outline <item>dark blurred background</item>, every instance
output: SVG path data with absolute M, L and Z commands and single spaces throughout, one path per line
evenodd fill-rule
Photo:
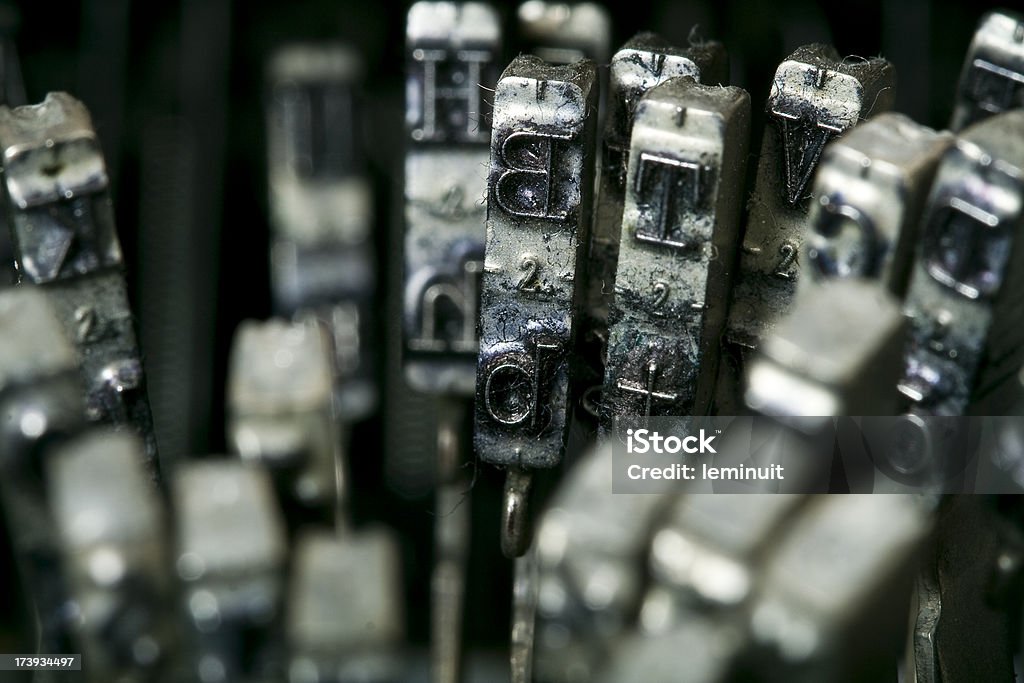
M 366 61 L 363 140 L 377 199 L 377 243 L 381 299 L 380 340 L 399 335 L 398 319 L 386 320 L 384 301 L 401 261 L 398 243 L 401 189 L 404 1 L 358 2 L 351 0 L 169 0 L 165 2 L 118 0 L 26 0 L 3 8 L 19 15 L 13 37 L 19 53 L 29 102 L 40 102 L 48 91 L 64 89 L 84 101 L 91 111 L 107 157 L 133 305 L 137 314 L 160 445 L 165 457 L 224 451 L 223 387 L 232 332 L 242 319 L 270 316 L 263 73 L 265 61 L 278 45 L 299 41 L 341 41 L 356 47 Z M 842 55 L 885 56 L 895 63 L 899 77 L 896 109 L 936 128 L 946 126 L 962 58 L 979 17 L 994 4 L 920 0 L 805 2 L 636 0 L 610 5 L 615 46 L 641 30 L 654 30 L 675 45 L 686 45 L 691 36 L 722 41 L 730 51 L 733 84 L 749 89 L 756 112 L 762 108 L 776 64 L 798 45 L 816 41 L 833 42 Z M 410 606 L 412 637 L 425 643 L 431 507 L 425 496 L 399 495 L 386 485 L 386 435 L 397 426 L 379 417 L 356 426 L 350 459 L 356 490 L 355 517 L 384 519 L 405 536 Z M 496 645 L 507 639 L 508 565 L 497 560 L 497 477 L 483 468 L 473 505 L 476 523 L 467 630 L 479 644 Z M 515 5 L 502 7 L 511 32 Z M 398 361 L 384 353 L 379 371 L 383 386 L 385 364 Z M 752 153 L 759 145 L 761 124 L 755 123 Z M 509 40 L 509 58 L 517 47 Z

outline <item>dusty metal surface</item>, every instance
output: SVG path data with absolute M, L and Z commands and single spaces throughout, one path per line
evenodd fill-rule
M 614 291 L 602 402 L 604 427 L 609 427 L 613 417 L 636 417 L 640 423 L 649 416 L 707 414 L 717 374 L 719 340 L 724 327 L 728 294 L 734 273 L 740 232 L 739 219 L 749 133 L 749 95 L 740 88 L 698 85 L 690 79 L 673 79 L 649 91 L 636 107 Z
M 768 118 L 760 150 L 756 182 L 748 201 L 749 212 L 742 243 L 739 271 L 732 296 L 726 337 L 728 357 L 719 389 L 718 404 L 725 415 L 740 409 L 733 391 L 746 351 L 757 347 L 791 305 L 802 265 L 798 259 L 805 232 L 805 225 L 812 198 L 808 186 L 826 144 L 867 117 L 890 109 L 894 96 L 895 68 L 884 59 L 841 58 L 830 45 L 816 44 L 800 47 L 778 66 L 766 106 Z
M 584 294 L 585 260 L 591 201 L 596 107 L 596 72 L 590 61 L 566 67 L 551 66 L 534 57 L 518 57 L 504 72 L 496 90 L 488 194 L 487 236 L 481 304 L 481 347 L 478 361 L 475 446 L 480 459 L 493 464 L 548 468 L 556 465 L 562 457 L 569 429 L 570 359 Z
M 85 105 L 64 93 L 50 93 L 42 104 L 9 109 L 0 107 L 0 146 L 3 150 L 6 196 L 21 282 L 25 285 L 40 285 L 46 290 L 68 337 L 77 348 L 87 388 L 88 419 L 135 431 L 144 440 L 146 458 L 153 477 L 158 476 L 159 463 L 143 368 L 123 276 L 121 250 L 116 231 L 103 156 Z

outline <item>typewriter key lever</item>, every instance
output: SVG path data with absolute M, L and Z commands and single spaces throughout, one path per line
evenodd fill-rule
M 585 270 L 591 207 L 597 94 L 596 67 L 587 60 L 567 66 L 552 66 L 533 56 L 519 56 L 503 72 L 495 93 L 487 203 L 487 228 L 480 319 L 481 332 L 476 391 L 475 447 L 482 461 L 508 468 L 502 537 L 503 552 L 510 556 L 523 555 L 528 544 L 527 491 L 532 469 L 555 467 L 561 462 L 568 440 L 573 385 L 569 366 L 585 295 Z
M 11 109 L 0 106 L 0 147 L 3 151 L 6 196 L 21 282 L 44 287 L 69 338 L 75 342 L 87 388 L 87 413 L 91 421 L 132 429 L 143 439 L 151 477 L 158 473 L 157 450 L 142 363 L 122 270 L 123 260 L 115 225 L 105 162 L 88 112 L 83 104 L 66 93 L 49 93 L 43 103 Z

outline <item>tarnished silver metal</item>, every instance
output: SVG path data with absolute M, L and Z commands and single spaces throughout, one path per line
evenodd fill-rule
M 228 460 L 209 460 L 182 465 L 174 472 L 172 482 L 172 504 L 176 514 L 176 535 L 175 568 L 182 584 L 181 601 L 189 626 L 188 635 L 192 650 L 187 664 L 191 676 L 201 680 L 238 680 L 243 669 L 258 669 L 257 659 L 268 654 L 259 647 L 266 628 L 279 613 L 287 545 L 284 526 L 269 476 L 261 466 Z M 240 639 L 244 632 L 248 651 L 242 651 Z
M 793 416 L 820 417 L 847 415 L 897 415 L 898 397 L 893 383 L 899 377 L 906 327 L 897 300 L 878 283 L 853 279 L 823 281 L 814 295 L 799 299 L 791 314 L 782 320 L 761 347 L 759 356 L 748 366 L 745 389 L 745 402 L 750 409 L 763 414 L 781 417 Z
M 1019 304 L 1024 281 L 1024 111 L 1017 110 L 986 119 L 963 132 L 943 158 L 930 193 L 921 232 L 921 239 L 904 306 L 911 328 L 899 390 L 911 402 L 911 413 L 960 415 L 969 409 L 978 414 L 1000 415 L 1012 407 L 1020 392 L 1014 377 L 1024 361 L 1024 315 Z
M 285 489 L 300 506 L 328 511 L 343 529 L 347 524 L 348 478 L 341 451 L 341 429 L 334 409 L 332 379 L 335 359 L 326 328 L 311 316 L 297 323 L 274 319 L 266 322 L 246 321 L 238 327 L 230 355 L 227 386 L 227 438 L 230 450 L 239 454 L 243 459 L 261 462 L 283 481 Z
M 615 274 L 602 405 L 603 425 L 609 428 L 613 417 L 635 417 L 644 421 L 652 415 L 691 415 L 708 413 L 716 380 L 720 339 L 726 320 L 726 307 L 739 239 L 739 224 L 750 124 L 750 96 L 741 88 L 699 85 L 688 79 L 673 79 L 648 91 L 637 107 L 630 151 L 618 263 Z
M 64 568 L 76 610 L 75 638 L 89 664 L 85 669 L 88 680 L 106 683 L 113 680 L 126 683 L 154 680 L 173 653 L 171 590 L 172 586 L 168 542 L 161 499 L 144 466 L 143 446 L 134 435 L 101 430 L 86 434 L 62 446 L 48 463 L 48 487 L 55 526 L 60 537 Z
M 476 330 L 485 236 L 485 204 L 491 126 L 485 104 L 496 81 L 501 48 L 500 22 L 495 10 L 485 3 L 419 2 L 410 7 L 407 22 L 407 79 L 406 124 L 410 140 L 405 157 L 405 290 L 403 302 L 404 361 L 406 378 L 412 388 L 429 393 L 472 395 L 475 388 L 476 359 L 479 349 Z
M 487 208 L 487 236 L 482 290 L 475 416 L 475 448 L 483 462 L 520 468 L 554 468 L 561 460 L 570 431 L 570 362 L 585 294 L 586 259 L 593 187 L 593 163 L 596 110 L 596 69 L 588 60 L 569 66 L 552 66 L 532 56 L 519 56 L 503 72 L 495 93 Z M 518 525 L 503 525 L 503 531 Z
M 767 680 L 792 681 L 844 681 L 883 680 L 894 675 L 895 661 L 902 644 L 912 582 L 921 551 L 934 522 L 934 499 L 905 495 L 857 495 L 815 496 L 803 514 L 790 525 L 784 538 L 772 548 L 761 574 L 761 589 L 750 611 L 750 630 L 761 651 L 750 659 L 760 679 L 762 672 L 771 671 Z M 866 650 L 878 654 L 865 658 Z
M 916 123 L 901 114 L 884 113 L 860 125 L 827 146 L 813 184 L 814 197 L 807 220 L 808 228 L 801 253 L 805 274 L 798 280 L 798 296 L 816 296 L 818 282 L 833 278 L 859 278 L 877 280 L 899 299 L 904 295 L 919 236 L 919 226 L 926 198 L 942 155 L 954 141 L 949 132 L 938 132 Z
M 645 578 L 643 563 L 650 539 L 650 527 L 670 500 L 667 496 L 636 494 L 612 494 L 612 447 L 607 442 L 585 455 L 570 471 L 540 521 L 535 546 L 538 582 L 538 611 L 536 633 L 535 671 L 538 679 L 555 683 L 585 683 L 593 680 L 614 643 L 629 631 L 642 600 Z
M 626 180 L 635 110 L 644 94 L 652 88 L 674 77 L 689 77 L 700 83 L 715 84 L 727 82 L 729 57 L 720 43 L 708 42 L 682 49 L 668 46 L 660 37 L 652 33 L 642 33 L 633 37 L 612 58 L 609 73 L 608 113 L 605 119 L 602 139 L 598 193 L 596 198 L 590 250 L 590 272 L 588 280 L 587 323 L 587 343 L 598 347 L 601 354 L 606 340 L 608 310 L 613 289 L 626 192 Z
M 503 494 L 500 542 L 503 554 L 510 558 L 522 556 L 527 550 L 532 540 L 532 531 L 529 518 L 529 504 L 532 481 L 532 474 L 528 469 L 510 466 L 507 471 Z
M 135 430 L 144 440 L 146 458 L 153 476 L 158 472 L 157 452 L 143 370 L 122 270 L 122 255 L 116 232 L 104 160 L 86 106 L 66 93 L 50 93 L 41 104 L 10 109 L 0 106 L 0 135 L 9 218 L 13 232 L 21 283 L 44 286 L 68 336 L 77 347 L 86 384 L 88 417 L 93 420 Z
M 1024 107 L 1024 15 L 1004 10 L 998 10 L 987 14 L 982 18 L 966 54 L 957 90 L 957 96 L 950 127 L 954 131 L 959 131 L 980 120 L 1005 111 Z
M 80 431 L 86 424 L 84 395 L 77 357 L 49 298 L 39 288 L 24 287 L 0 291 L 0 414 L 5 415 L 0 432 L 0 502 L 11 549 L 24 595 L 32 597 L 29 605 L 34 631 L 30 636 L 42 652 L 66 651 L 70 616 L 64 608 L 69 597 L 60 564 L 60 541 L 53 524 L 44 483 L 39 475 L 40 465 L 47 456 L 47 448 Z
M 294 566 L 290 579 L 286 634 L 289 650 L 288 683 L 386 683 L 404 679 L 403 660 L 399 651 L 404 628 L 403 601 L 401 593 L 401 563 L 398 545 L 389 531 L 378 527 L 341 538 L 325 531 L 306 531 L 299 536 L 294 552 Z
M 476 450 L 486 463 L 527 467 L 553 467 L 560 461 L 568 433 L 570 380 L 569 359 L 576 333 L 574 323 L 582 303 L 584 268 L 592 189 L 595 89 L 595 68 L 589 61 L 566 67 L 552 67 L 534 57 L 522 56 L 512 62 L 498 83 L 495 98 L 487 215 L 487 238 L 481 306 L 481 346 L 477 372 Z
M 765 128 L 754 189 L 749 202 L 749 215 L 742 243 L 739 269 L 731 303 L 727 332 L 728 362 L 724 364 L 718 392 L 719 411 L 727 414 L 739 408 L 735 401 L 735 378 L 741 371 L 745 349 L 755 349 L 791 304 L 800 270 L 799 256 L 812 200 L 809 184 L 826 144 L 867 117 L 890 109 L 894 98 L 895 68 L 884 59 L 841 58 L 831 46 L 816 44 L 800 47 L 777 68 L 766 108 L 769 121 Z
M 571 3 L 528 0 L 519 6 L 516 14 L 519 38 L 525 50 L 550 63 L 568 65 L 583 59 L 590 59 L 600 64 L 606 64 L 611 52 L 611 20 L 606 8 L 596 3 L 587 2 Z
M 653 534 L 650 546 L 650 572 L 653 579 L 644 598 L 639 620 L 640 629 L 647 634 L 663 634 L 678 628 L 700 613 L 735 610 L 750 601 L 756 592 L 758 566 L 764 555 L 778 540 L 781 533 L 807 500 L 806 496 L 791 494 L 764 495 L 698 494 L 677 496 Z
M 376 404 L 371 333 L 375 282 L 375 259 L 372 245 L 373 199 L 360 148 L 359 92 L 363 69 L 359 55 L 340 45 L 298 45 L 282 49 L 274 55 L 268 68 L 268 164 L 272 237 L 271 274 L 275 312 L 288 317 L 312 311 L 330 328 L 337 357 L 335 386 L 340 416 L 349 421 L 367 416 Z
M 471 519 L 471 483 L 465 473 L 466 455 L 464 437 L 468 412 L 463 401 L 451 402 L 444 401 L 439 407 L 439 418 L 437 428 L 437 487 L 435 503 L 435 560 L 431 582 L 432 605 L 431 626 L 432 675 L 434 683 L 456 683 L 462 680 L 462 630 Z
M 510 683 L 533 683 L 533 667 L 536 638 L 536 621 L 539 596 L 537 556 L 535 547 L 529 547 L 521 556 L 516 558 L 514 566 L 511 638 L 510 640 Z
M 997 512 L 982 495 L 945 496 L 938 511 L 934 538 L 921 560 L 911 615 L 911 629 L 907 652 L 908 680 L 914 683 L 943 683 L 972 680 L 1010 680 L 1014 678 L 1015 661 L 1019 652 L 1019 639 L 1011 635 L 1020 627 L 1015 601 L 997 588 L 1007 572 L 1019 575 L 1019 540 L 1010 542 Z

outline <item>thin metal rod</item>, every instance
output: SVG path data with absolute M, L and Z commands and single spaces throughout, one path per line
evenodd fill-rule
M 510 467 L 506 475 L 502 511 L 501 546 L 503 554 L 510 559 L 521 557 L 526 551 L 530 543 L 528 499 L 532 480 L 532 472 L 524 468 Z
M 531 683 L 536 612 L 537 608 L 537 566 L 535 550 L 531 547 L 526 554 L 515 561 L 513 593 L 513 610 L 510 653 L 511 683 Z
M 469 413 L 469 405 L 460 401 L 444 401 L 440 407 L 438 421 L 437 476 L 435 535 L 436 559 L 432 579 L 432 613 L 431 654 L 432 680 L 436 683 L 459 683 L 462 679 L 462 630 L 470 520 L 469 485 L 462 466 L 464 458 L 461 440 L 462 428 Z

